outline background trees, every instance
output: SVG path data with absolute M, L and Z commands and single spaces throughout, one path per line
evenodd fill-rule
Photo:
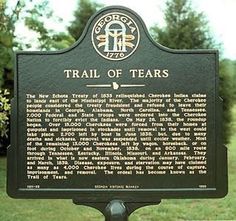
M 155 26 L 151 28 L 151 33 L 154 39 L 159 43 L 170 48 L 177 49 L 202 49 L 219 48 L 219 45 L 216 44 L 208 28 L 206 19 L 203 13 L 199 13 L 193 10 L 189 0 L 168 0 L 166 4 L 165 15 L 166 26 L 162 28 Z M 228 143 L 230 138 L 231 130 L 230 131 L 231 125 L 230 126 L 231 119 L 231 109 L 233 89 L 229 67 L 228 64 L 231 62 L 226 62 L 225 60 L 221 60 L 220 65 L 220 95 L 223 99 L 223 135 L 224 143 Z
M 88 0 L 80 0 L 78 3 L 78 8 L 75 10 L 74 15 L 74 19 L 73 21 L 68 28 L 68 30 L 71 36 L 76 40 L 80 37 L 89 19 L 102 5 L 92 2 Z
M 176 0 L 170 1 L 170 0 L 166 2 L 165 17 L 166 27 L 162 28 L 155 26 L 151 28 L 151 32 L 155 40 L 161 44 L 169 47 L 175 49 L 193 49 L 212 48 L 215 46 L 213 38 L 210 34 L 207 24 L 206 18 L 203 13 L 199 13 L 193 10 L 189 0 Z
M 11 14 L 7 14 L 7 2 L 4 0 L 0 0 L 0 59 L 0 88 L 10 88 L 14 87 L 9 82 L 13 80 L 13 47 L 16 46 L 16 42 L 14 42 L 14 33 L 15 27 L 14 25 L 18 19 L 19 15 L 20 7 L 18 2 Z

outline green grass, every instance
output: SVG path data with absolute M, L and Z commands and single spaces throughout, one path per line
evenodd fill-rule
M 99 212 L 94 209 L 88 207 L 82 206 L 77 206 L 72 203 L 72 200 L 48 200 L 16 199 L 12 199 L 6 195 L 6 158 L 0 158 L 0 221 L 41 221 L 45 220 L 50 221 L 66 221 L 64 220 L 73 221 L 90 221 L 94 220 L 98 221 L 103 220 L 103 216 Z
M 231 142 L 228 148 L 229 174 L 229 193 L 224 199 L 215 199 L 187 200 L 183 199 L 175 200 L 163 200 L 160 205 L 154 206 L 150 206 L 139 209 L 132 214 L 129 220 L 132 221 L 156 221 L 160 220 L 169 221 L 194 220 L 236 220 L 236 149 L 236 136 L 232 136 Z M 87 207 L 74 205 L 71 200 L 32 200 L 12 199 L 6 195 L 6 158 L 0 158 L 0 221 L 40 221 L 44 220 L 51 221 L 99 221 L 104 220 L 103 216 L 97 210 Z M 232 126 L 236 133 L 236 105 L 233 110 L 234 119 Z

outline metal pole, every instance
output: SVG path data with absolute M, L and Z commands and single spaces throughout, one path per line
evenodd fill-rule
M 107 206 L 104 213 L 105 217 L 105 221 L 128 221 L 128 214 L 127 209 L 123 201 L 119 200 L 112 200 Z

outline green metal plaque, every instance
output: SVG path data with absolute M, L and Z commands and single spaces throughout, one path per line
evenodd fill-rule
M 9 195 L 16 198 L 76 198 L 85 202 L 108 202 L 114 199 L 132 202 L 155 202 L 159 199 L 168 198 L 198 198 L 223 197 L 227 192 L 227 155 L 221 139 L 222 106 L 218 91 L 218 50 L 174 50 L 163 47 L 152 40 L 143 22 L 137 14 L 127 8 L 119 7 L 109 7 L 101 10 L 91 18 L 80 39 L 69 49 L 53 52 L 16 52 L 15 92 L 12 104 L 11 145 L 8 151 L 8 183 L 7 190 Z

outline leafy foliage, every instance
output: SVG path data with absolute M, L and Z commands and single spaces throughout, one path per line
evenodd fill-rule
M 0 88 L 12 88 L 12 85 L 8 82 L 12 80 L 13 76 L 13 49 L 12 49 L 14 45 L 13 39 L 14 27 L 13 23 L 17 20 L 18 16 L 18 9 L 19 5 L 17 4 L 14 10 L 13 9 L 14 13 L 11 16 L 7 14 L 6 10 L 7 8 L 6 0 L 0 0 L 0 58 L 1 56 L 0 63 Z
M 25 20 L 24 21 L 26 26 L 31 30 L 37 33 L 39 37 L 38 36 L 39 49 L 42 50 L 52 50 L 61 49 L 67 47 L 73 43 L 73 38 L 67 33 L 56 33 L 55 31 L 51 30 L 48 29 L 45 24 L 46 21 L 45 18 L 48 19 L 52 18 L 53 13 L 52 12 L 49 8 L 48 4 L 48 0 L 43 0 L 40 4 L 34 5 L 33 9 L 27 10 L 27 16 L 25 16 Z M 59 17 L 58 20 L 60 20 Z
M 216 47 L 213 37 L 211 37 L 207 22 L 203 14 L 197 12 L 193 10 L 189 0 L 170 0 L 166 2 L 165 18 L 166 22 L 166 26 L 162 29 L 156 26 L 151 28 L 151 33 L 156 41 L 165 46 L 175 49 L 203 49 Z M 231 132 L 230 133 L 231 112 L 230 112 L 232 100 L 232 89 L 230 79 L 228 76 L 229 74 L 226 69 L 221 62 L 220 75 L 220 95 L 223 99 L 223 128 L 224 132 L 223 137 L 224 143 L 228 143 Z
M 232 69 L 230 69 L 230 66 L 227 60 L 222 60 L 220 63 L 220 95 L 223 99 L 223 118 L 224 122 L 223 126 L 223 130 L 222 130 L 225 143 L 229 143 L 229 139 L 232 134 L 232 127 L 231 122 L 232 124 L 231 108 L 234 100 L 234 96 L 235 88 L 233 84 L 235 84 L 235 82 L 233 80 Z
M 100 4 L 94 3 L 89 0 L 80 0 L 78 6 L 77 10 L 74 13 L 75 20 L 74 18 L 74 20 L 68 28 L 68 30 L 72 37 L 76 40 L 80 37 L 89 19 L 101 6 Z
M 163 29 L 156 26 L 151 28 L 151 33 L 156 41 L 162 44 L 174 49 L 189 49 L 210 48 L 214 47 L 213 39 L 210 34 L 206 19 L 203 13 L 198 13 L 192 9 L 191 5 L 189 0 L 172 0 L 174 1 L 169 0 L 166 4 L 165 17 L 166 25 Z
M 8 126 L 9 124 L 10 106 L 10 100 L 6 97 L 9 96 L 9 91 L 7 90 L 3 90 L 5 91 L 0 91 L 0 137 L 7 137 L 8 130 L 9 130 Z
M 230 88 L 230 95 L 228 95 L 232 98 L 232 102 L 236 103 L 236 61 L 234 61 L 227 59 L 223 59 L 221 62 L 221 70 L 220 72 L 225 75 L 228 75 L 225 77 L 227 77 L 229 82 L 227 86 L 227 88 Z

